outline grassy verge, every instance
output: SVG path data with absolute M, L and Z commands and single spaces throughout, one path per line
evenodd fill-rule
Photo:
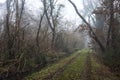
M 34 73 L 31 75 L 27 76 L 24 80 L 43 80 L 43 79 L 57 71 L 57 70 L 61 68 L 66 64 L 73 58 L 79 54 L 80 54 L 80 51 L 79 51 L 75 53 L 66 58 L 61 60 L 57 63 L 47 67 L 47 68 L 44 69 L 39 72 Z
M 94 57 L 92 55 L 91 59 L 92 71 L 93 75 L 92 75 L 94 78 L 94 80 L 120 80 L 119 78 L 114 75 L 114 74 L 109 71 L 109 68 L 104 65 L 100 62 Z

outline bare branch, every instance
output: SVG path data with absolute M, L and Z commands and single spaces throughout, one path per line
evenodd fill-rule
M 75 4 L 70 0 L 68 0 L 72 5 L 74 8 L 79 17 L 81 18 L 88 27 L 94 36 L 94 40 L 97 42 L 100 47 L 102 51 L 105 51 L 105 48 L 104 47 L 96 35 L 91 26 L 84 18 L 79 12 Z

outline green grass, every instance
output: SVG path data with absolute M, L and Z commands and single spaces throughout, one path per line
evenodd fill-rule
M 63 67 L 65 64 L 69 62 L 69 60 L 70 60 L 77 55 L 80 54 L 81 51 L 79 51 L 75 53 L 66 58 L 61 60 L 57 63 L 47 67 L 47 68 L 44 69 L 39 72 L 33 73 L 33 74 L 26 77 L 25 78 L 24 80 L 42 80 L 49 75 L 55 72 L 59 69 Z
M 93 57 L 91 58 L 92 66 L 94 69 L 92 70 L 94 70 L 101 67 L 101 66 Z
M 56 77 L 51 80 L 79 80 L 82 73 L 84 69 L 84 64 L 86 57 L 86 56 L 88 52 L 88 50 L 82 50 L 80 55 L 75 59 L 73 63 L 72 63 L 66 67 L 62 74 L 57 77 Z

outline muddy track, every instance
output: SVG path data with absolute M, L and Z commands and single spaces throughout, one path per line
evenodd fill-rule
M 84 73 L 81 75 L 81 79 L 79 80 L 94 80 L 91 75 L 92 75 L 91 68 L 92 70 L 91 61 L 90 55 L 89 53 L 86 57 L 86 60 L 84 66 L 85 66 L 82 72 Z
M 60 75 L 61 73 L 62 75 L 62 73 L 68 65 L 72 63 L 80 54 L 77 54 L 77 55 L 69 60 L 63 67 L 59 68 L 56 72 L 52 73 L 42 80 L 53 80 L 53 77 L 56 77 Z
M 92 54 L 91 57 L 92 58 L 96 61 L 94 62 L 100 65 L 100 66 L 96 68 L 92 66 L 94 70 L 93 73 L 94 79 L 92 80 L 120 80 L 120 77 L 116 76 L 117 75 L 113 72 L 111 72 L 109 67 L 102 63 L 102 62 L 99 58 L 99 57 L 94 54 Z M 97 77 L 96 78 L 96 76 L 97 76 Z

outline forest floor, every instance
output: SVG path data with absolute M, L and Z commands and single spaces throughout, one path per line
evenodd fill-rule
M 94 55 L 91 51 L 87 50 L 82 50 L 77 52 L 73 54 L 72 54 L 68 57 L 64 59 L 63 59 L 56 63 L 47 67 L 48 68 L 45 68 L 38 72 L 32 74 L 24 78 L 24 80 L 120 80 L 120 78 L 115 75 L 114 73 L 110 72 L 109 68 L 102 64 Z

